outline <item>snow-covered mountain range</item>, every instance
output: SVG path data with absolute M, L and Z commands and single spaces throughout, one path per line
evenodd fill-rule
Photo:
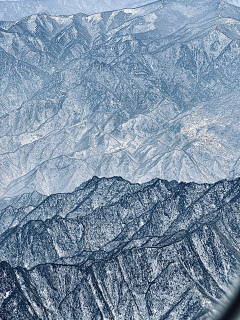
M 240 204 L 240 179 L 229 181 L 220 181 L 214 184 L 179 183 L 156 179 L 144 184 L 132 184 L 119 177 L 101 179 L 94 177 L 68 194 L 56 194 L 36 203 L 36 195 L 25 195 L 25 201 L 22 197 L 22 208 L 10 207 L 0 211 L 1 222 L 0 227 L 0 318 L 6 320 L 30 319 L 35 320 L 80 320 L 95 319 L 128 320 L 190 319 L 209 320 L 212 313 L 230 293 L 238 277 L 240 268 L 240 220 L 239 216 Z
M 84 5 L 85 12 L 55 17 L 46 12 L 30 15 L 15 22 L 0 21 L 0 320 L 209 320 L 233 291 L 239 277 L 240 263 L 240 78 L 240 9 L 223 1 L 168 0 L 155 2 L 138 8 L 104 12 L 88 15 L 89 2 L 52 1 L 52 10 L 60 10 L 62 5 L 70 11 L 77 5 Z M 109 1 L 98 1 L 91 10 L 104 11 L 105 5 L 122 6 L 131 2 Z M 25 3 L 6 1 L 4 9 L 11 7 L 19 14 Z M 145 3 L 137 0 L 136 6 Z M 30 11 L 33 2 L 28 1 Z
M 142 6 L 153 2 L 153 0 L 89 0 L 50 0 L 52 1 L 44 0 L 0 0 L 0 20 L 9 21 L 14 21 L 19 20 L 24 17 L 29 15 L 47 12 L 51 15 L 69 15 L 79 13 L 92 14 L 107 11 L 112 11 L 127 8 L 134 8 Z M 240 0 L 228 0 L 227 2 L 240 7 Z
M 35 191 L 44 194 L 72 191 L 78 185 L 95 175 L 108 177 L 117 175 L 134 182 L 144 182 L 157 177 L 168 180 L 206 182 L 211 183 L 225 178 L 232 179 L 240 174 L 240 90 L 240 9 L 222 1 L 188 1 L 172 0 L 167 2 L 158 1 L 140 8 L 101 13 L 88 16 L 83 14 L 55 17 L 45 14 L 32 15 L 17 22 L 0 22 L 0 197 L 5 198 Z
M 90 0 L 50 0 L 52 1 L 44 0 L 20 0 L 10 1 L 0 1 L 0 20 L 13 21 L 18 20 L 29 15 L 47 12 L 52 15 L 69 15 L 78 13 L 91 14 L 107 11 L 112 11 L 127 8 L 133 8 L 148 4 L 154 1 L 150 0 Z

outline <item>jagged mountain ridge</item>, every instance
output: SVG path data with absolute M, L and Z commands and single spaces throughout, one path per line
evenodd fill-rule
M 158 1 L 140 8 L 101 13 L 89 16 L 81 14 L 61 17 L 53 17 L 43 14 L 27 17 L 9 26 L 2 25 L 0 42 L 1 53 L 0 140 L 0 197 L 10 197 L 36 191 L 42 194 L 51 194 L 59 192 L 70 192 L 81 183 L 94 176 L 120 176 L 133 182 L 144 182 L 156 177 L 169 180 L 205 182 L 214 182 L 225 178 L 232 179 L 239 175 L 239 57 L 239 31 L 240 9 L 221 1 L 175 1 Z
M 132 184 L 119 177 L 108 179 L 94 177 L 70 194 L 54 195 L 48 197 L 33 210 L 36 214 L 30 215 L 17 226 L 2 233 L 0 237 L 0 259 L 7 261 L 0 264 L 0 317 L 7 319 L 148 319 L 209 319 L 210 313 L 229 292 L 237 277 L 240 269 L 239 233 L 240 179 L 229 181 L 220 181 L 214 184 L 179 183 L 156 179 L 144 184 Z

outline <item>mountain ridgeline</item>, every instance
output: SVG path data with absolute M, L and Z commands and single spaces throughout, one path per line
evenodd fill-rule
M 163 0 L 134 9 L 127 9 L 90 15 L 82 14 L 55 17 L 43 13 L 26 17 L 16 22 L 0 22 L 0 198 L 10 198 L 35 191 L 47 195 L 62 192 L 71 192 L 83 182 L 95 175 L 101 177 L 121 176 L 129 181 L 142 183 L 157 177 L 161 179 L 203 183 L 212 183 L 224 179 L 232 180 L 240 175 L 239 115 L 240 91 L 240 9 L 222 1 Z
M 9 0 L 5 1 L 1 0 L 0 3 L 0 20 L 5 21 L 16 21 L 28 16 L 42 12 L 46 12 L 51 15 L 57 16 L 62 15 L 70 15 L 74 13 L 79 13 L 92 14 L 101 12 L 106 11 L 111 11 L 126 8 L 140 7 L 141 6 L 152 2 L 154 1 L 148 0 L 110 0 L 112 1 L 104 0 L 99 1 L 97 0 L 93 0 L 89 1 L 83 0 L 53 0 L 49 1 L 45 0 Z
M 0 241 L 0 319 L 6 320 L 35 319 L 70 320 L 105 319 L 118 320 L 209 319 L 212 313 L 229 294 L 236 283 L 240 269 L 240 179 L 229 181 L 225 180 L 212 184 L 181 183 L 157 179 L 143 184 L 133 184 L 119 177 L 107 178 L 94 177 L 70 193 L 51 195 L 41 201 L 40 195 L 24 195 L 20 202 L 14 201 L 15 207 L 8 207 L 0 211 L 1 222 Z M 19 202 L 24 206 L 19 208 Z

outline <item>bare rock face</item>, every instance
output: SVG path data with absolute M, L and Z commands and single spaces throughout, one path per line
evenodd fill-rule
M 158 1 L 140 8 L 100 13 L 88 16 L 84 14 L 56 17 L 43 13 L 30 16 L 13 23 L 0 22 L 0 198 L 9 198 L 36 191 L 46 195 L 61 192 L 71 192 L 83 182 L 95 175 L 102 177 L 120 176 L 132 182 L 145 182 L 157 177 L 161 179 L 203 183 L 213 183 L 222 179 L 233 179 L 239 176 L 240 170 L 239 120 L 240 48 L 239 24 L 240 9 L 222 1 Z
M 132 184 L 118 176 L 110 179 L 95 177 L 77 188 L 72 193 L 51 195 L 23 215 L 23 208 L 14 208 L 15 215 L 21 217 L 16 227 L 5 227 L 0 236 L 0 319 L 7 319 L 116 319 L 150 319 L 209 319 L 211 313 L 229 293 L 239 274 L 240 266 L 240 216 L 240 179 L 229 181 L 225 180 L 212 184 L 181 183 L 156 179 L 144 184 Z M 29 206 L 29 198 L 25 196 Z

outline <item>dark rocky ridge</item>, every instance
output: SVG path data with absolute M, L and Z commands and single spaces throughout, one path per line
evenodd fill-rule
M 240 215 L 240 179 L 229 181 L 225 180 L 212 184 L 181 183 L 156 179 L 144 184 L 132 184 L 119 177 L 98 179 L 96 176 L 76 189 L 73 193 L 52 195 L 48 197 L 25 216 L 18 226 L 10 228 L 0 235 L 0 256 L 2 261 L 0 269 L 0 319 L 128 319 L 209 319 L 210 313 L 221 299 L 227 295 L 237 279 L 240 269 Z

